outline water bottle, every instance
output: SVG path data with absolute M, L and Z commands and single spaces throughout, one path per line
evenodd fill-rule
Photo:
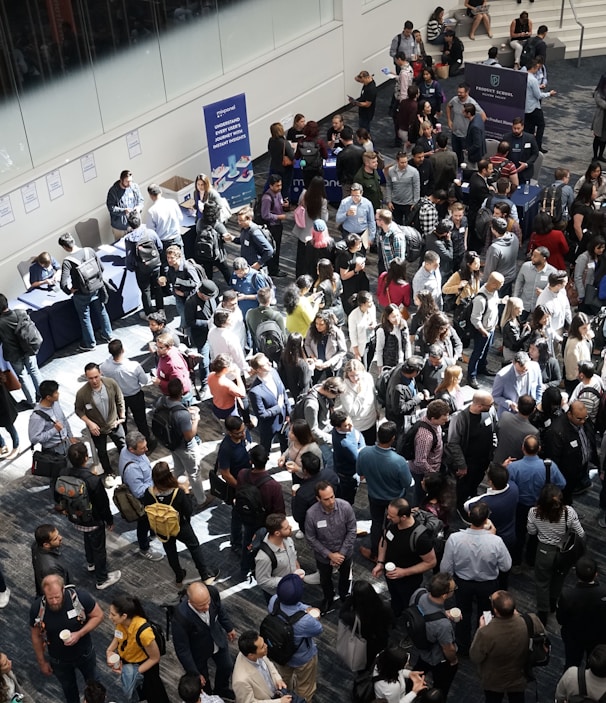
M 529 193 L 529 182 L 526 182 L 524 185 L 524 191 L 523 191 L 525 195 L 528 195 Z

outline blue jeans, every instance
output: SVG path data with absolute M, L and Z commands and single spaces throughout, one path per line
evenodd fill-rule
M 94 680 L 98 680 L 96 664 L 96 654 L 92 645 L 90 651 L 74 662 L 63 662 L 52 657 L 49 659 L 53 672 L 63 688 L 66 703 L 80 703 L 79 691 L 76 676 L 77 668 L 82 674 L 84 681 Z
M 35 391 L 36 399 L 39 395 L 39 386 L 42 381 L 42 377 L 38 368 L 36 355 L 25 356 L 12 363 L 13 370 L 18 377 L 21 383 L 23 392 L 28 403 L 33 404 L 35 400 L 31 390 L 30 378 Z
M 91 307 L 95 310 L 101 321 L 101 333 L 104 338 L 111 339 L 113 333 L 110 320 L 105 305 L 99 298 L 99 291 L 91 294 L 74 294 L 72 299 L 80 320 L 82 335 L 82 344 L 86 347 L 92 347 L 96 346 L 96 342 L 91 319 Z
M 9 434 L 12 440 L 13 446 L 13 450 L 19 446 L 19 437 L 16 429 L 13 424 L 5 424 L 3 426 Z M 0 448 L 6 446 L 6 442 L 0 433 Z
M 334 470 L 334 465 L 332 445 L 325 443 L 320 445 L 324 466 L 324 467 L 329 469 Z
M 469 361 L 467 374 L 469 379 L 475 379 L 478 373 L 485 373 L 487 366 L 487 358 L 488 352 L 493 340 L 494 332 L 485 337 L 478 331 L 474 329 L 473 336 L 473 350 Z
M 198 351 L 201 356 L 198 367 L 199 371 L 200 381 L 203 389 L 207 384 L 207 378 L 209 373 L 210 357 L 210 348 L 208 342 L 200 347 L 198 347 Z

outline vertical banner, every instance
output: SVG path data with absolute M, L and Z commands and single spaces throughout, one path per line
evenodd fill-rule
M 209 154 L 212 184 L 222 196 L 226 198 L 233 209 L 249 204 L 256 196 L 250 146 L 245 95 L 240 94 L 203 107 Z
M 523 71 L 472 63 L 465 63 L 465 80 L 470 86 L 470 94 L 480 105 L 488 117 L 485 123 L 486 137 L 500 140 L 505 133 L 510 132 L 513 118 L 518 117 L 524 118 L 525 108 L 527 73 Z

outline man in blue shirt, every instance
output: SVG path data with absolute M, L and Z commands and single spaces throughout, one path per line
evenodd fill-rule
M 363 187 L 357 183 L 351 184 L 351 195 L 343 199 L 340 204 L 335 218 L 337 225 L 341 225 L 344 233 L 344 235 L 354 233 L 362 236 L 367 230 L 368 234 L 368 239 L 370 243 L 374 242 L 376 231 L 376 224 L 373 206 L 369 200 L 363 197 Z
M 366 480 L 371 519 L 370 548 L 360 547 L 360 554 L 373 562 L 377 560 L 378 547 L 385 518 L 385 512 L 390 502 L 397 498 L 405 497 L 407 492 L 412 486 L 412 477 L 406 459 L 396 453 L 393 447 L 397 434 L 397 426 L 395 422 L 387 421 L 378 428 L 376 445 L 361 449 L 357 461 L 356 468 L 358 475 L 363 476 Z
M 229 285 L 238 293 L 238 304 L 242 312 L 243 318 L 246 319 L 246 315 L 249 310 L 258 307 L 259 303 L 257 298 L 257 294 L 260 289 L 269 286 L 269 282 L 265 275 L 251 267 L 244 257 L 237 257 L 233 263 L 234 272 Z
M 360 450 L 366 446 L 364 438 L 359 431 L 354 428 L 351 418 L 342 409 L 331 412 L 330 420 L 333 427 L 332 434 L 332 441 L 334 465 L 334 469 L 340 480 L 340 488 L 338 495 L 352 505 L 354 504 L 359 478 L 356 472 L 356 463 Z
M 527 68 L 528 76 L 526 90 L 525 113 L 525 126 L 529 133 L 535 136 L 539 150 L 546 154 L 548 152 L 542 146 L 542 142 L 545 126 L 544 116 L 541 106 L 541 102 L 543 98 L 551 97 L 556 95 L 556 91 L 552 90 L 545 92 L 541 91 L 538 81 L 535 76 L 539 68 L 539 63 L 535 58 Z
M 251 268 L 259 270 L 265 266 L 273 256 L 274 252 L 273 247 L 264 235 L 261 229 L 253 220 L 253 209 L 249 207 L 241 209 L 238 215 L 238 223 L 241 229 L 240 237 L 234 238 L 231 234 L 224 235 L 224 241 L 232 241 L 236 244 L 240 244 L 241 248 L 240 255 L 247 261 Z

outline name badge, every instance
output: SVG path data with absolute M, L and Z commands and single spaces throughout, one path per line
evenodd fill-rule
M 363 225 L 366 221 L 366 217 L 362 215 L 358 215 L 358 223 Z
M 158 371 L 159 375 L 161 378 L 165 378 L 165 373 L 162 371 Z
M 92 404 L 88 403 L 84 405 L 87 410 L 92 410 L 93 408 Z
M 327 526 L 327 521 L 325 520 L 321 520 L 317 522 L 317 527 L 320 528 L 326 528 Z
M 117 639 L 123 639 L 124 635 L 122 631 L 115 630 L 114 633 L 114 637 Z
M 435 93 L 435 89 L 433 88 L 432 88 L 428 90 L 429 94 L 433 94 Z
M 578 442 L 577 440 L 573 440 L 570 442 L 570 446 L 574 448 L 578 447 Z
M 595 262 L 592 261 L 587 264 L 587 268 L 590 269 L 595 269 Z
M 391 541 L 395 538 L 394 537 L 393 533 L 388 531 L 385 535 L 387 540 L 390 541 Z
M 547 428 L 552 424 L 552 420 L 548 418 L 549 419 L 546 419 L 544 423 L 544 427 Z
M 462 234 L 464 234 L 466 229 L 465 227 L 459 227 L 459 232 Z
M 484 421 L 484 425 L 487 426 L 491 426 L 492 422 L 490 417 L 489 417 Z
M 77 611 L 74 609 L 70 609 L 72 610 L 67 611 L 67 617 L 70 619 L 76 618 L 77 616 Z
M 249 246 L 249 241 L 250 240 L 246 239 L 243 241 L 243 245 L 245 246 Z
M 525 143 L 524 146 L 524 148 L 531 148 L 531 144 L 529 143 Z

